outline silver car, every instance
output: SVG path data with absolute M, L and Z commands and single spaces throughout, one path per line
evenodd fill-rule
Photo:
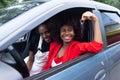
M 0 75 L 1 73 L 0 78 L 2 80 L 23 80 L 21 79 L 28 80 L 119 80 L 120 78 L 119 73 L 120 75 L 120 21 L 120 10 L 114 7 L 101 3 L 93 1 L 83 0 L 50 0 L 52 1 L 45 2 L 37 1 L 33 2 L 29 2 L 18 4 L 18 5 L 3 9 L 0 10 Z M 29 55 L 28 54 L 28 50 L 31 37 L 34 35 L 38 25 L 48 20 L 53 18 L 57 18 L 61 15 L 65 18 L 68 14 L 77 18 L 80 18 L 82 13 L 86 11 L 90 11 L 92 12 L 98 17 L 100 25 L 101 32 L 104 44 L 104 47 L 102 51 L 96 54 L 87 53 L 73 60 L 60 65 L 30 77 L 29 76 L 29 72 L 24 61 L 24 58 Z M 83 36 L 84 34 L 83 40 L 88 42 L 92 40 L 94 35 L 93 34 L 93 24 L 91 21 L 87 21 L 84 25 L 89 27 L 83 27 Z M 53 22 L 57 22 L 54 19 Z

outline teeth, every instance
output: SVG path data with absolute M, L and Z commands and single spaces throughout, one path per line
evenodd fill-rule
M 68 37 L 63 37 L 66 39 L 70 39 L 70 37 L 66 36 Z

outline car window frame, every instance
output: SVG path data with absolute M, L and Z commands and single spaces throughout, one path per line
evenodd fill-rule
M 33 76 L 25 78 L 25 80 L 34 79 L 38 79 L 43 80 L 53 75 L 66 69 L 72 66 L 85 60 L 89 58 L 90 58 L 96 54 L 87 53 L 86 54 L 79 56 L 79 57 L 65 63 L 52 68 L 48 70 L 42 72 Z M 93 36 L 93 30 L 90 30 L 90 36 L 89 34 L 90 38 L 89 36 L 91 42 L 93 39 L 94 34 Z M 89 23 L 92 29 L 93 29 L 93 25 L 92 24 L 94 23 L 89 22 L 91 23 Z M 93 11 L 96 9 L 91 8 L 92 12 L 95 13 L 97 12 Z M 59 11 L 57 14 L 60 13 Z M 97 14 L 97 16 L 98 16 L 98 15 Z
M 106 40 L 106 47 L 109 48 L 116 45 L 120 43 L 120 41 L 118 41 L 108 45 L 107 42 L 107 38 L 105 29 L 104 29 Z M 99 10 L 101 14 L 102 12 L 111 13 L 115 13 L 120 19 L 120 14 L 116 11 L 111 11 L 113 10 L 109 11 L 111 10 L 106 11 L 108 10 Z M 105 27 L 104 25 L 103 27 Z M 102 20 L 102 17 L 101 18 Z

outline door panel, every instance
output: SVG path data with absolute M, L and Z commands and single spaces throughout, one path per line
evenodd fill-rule
M 109 63 L 107 66 L 108 66 L 108 69 L 106 69 L 110 72 L 108 74 L 109 76 L 109 80 L 120 80 L 120 75 L 119 77 L 120 71 L 119 72 L 120 66 L 120 47 L 119 49 L 120 45 L 120 17 L 117 12 L 113 11 L 115 12 L 111 11 L 102 11 L 101 9 L 101 15 L 105 30 L 105 34 L 106 32 L 105 37 L 106 35 L 107 48 L 109 48 L 107 52 L 106 53 Z
M 119 77 L 120 71 L 120 44 L 119 44 L 115 46 L 110 48 L 109 49 L 106 53 L 109 63 L 108 67 L 109 75 L 110 80 L 120 80 L 120 75 Z
M 66 69 L 52 76 L 45 79 L 46 80 L 101 80 L 103 77 L 105 78 L 106 78 L 106 75 L 105 77 L 103 76 L 106 74 L 106 67 L 105 67 L 107 63 L 106 60 L 104 53 L 103 51 L 103 53 L 99 53 L 96 55 L 88 59 L 81 62 Z M 102 73 L 99 72 L 102 71 Z

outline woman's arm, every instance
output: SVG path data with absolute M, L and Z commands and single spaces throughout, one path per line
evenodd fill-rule
M 29 57 L 27 63 L 28 70 L 30 71 L 32 67 L 34 60 L 34 53 L 31 51 L 29 51 Z
M 94 24 L 94 41 L 96 41 L 102 43 L 102 38 L 99 24 L 98 19 L 96 16 L 96 14 L 95 16 L 92 12 L 88 11 L 84 13 L 83 14 L 81 20 L 87 20 L 85 19 L 90 20 L 92 20 Z

